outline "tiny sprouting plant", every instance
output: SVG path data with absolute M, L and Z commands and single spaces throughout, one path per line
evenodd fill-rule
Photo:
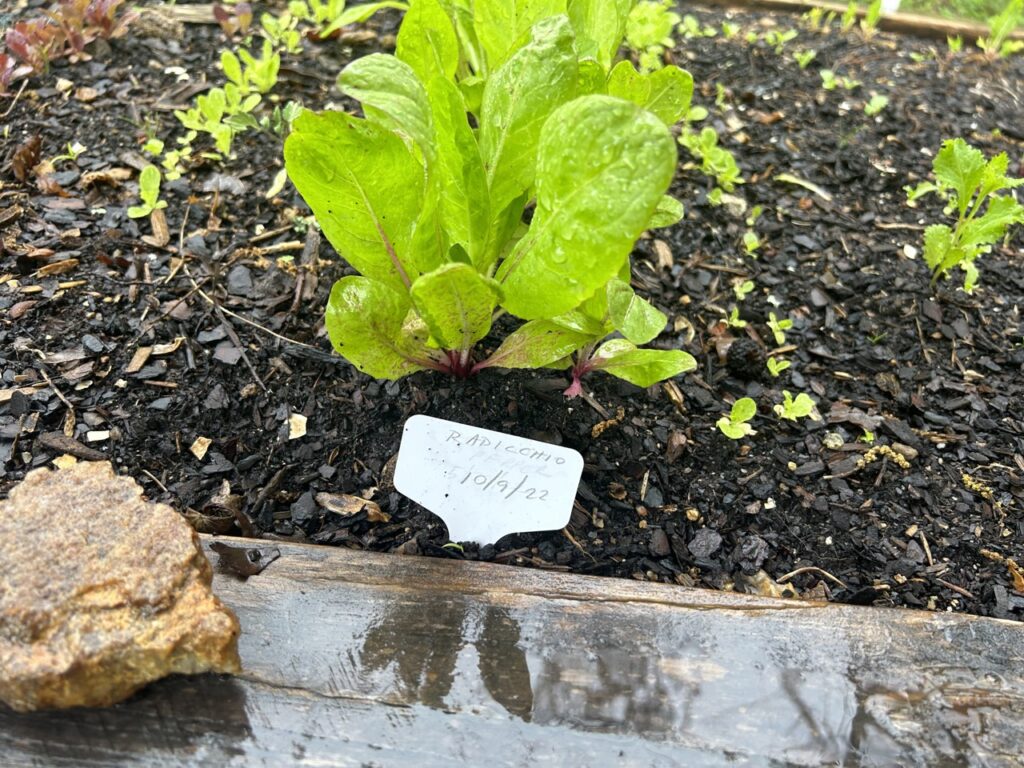
M 721 30 L 722 34 L 725 39 L 732 39 L 738 35 L 741 30 L 740 25 L 729 22 L 724 20 L 721 25 Z
M 778 346 L 784 345 L 786 341 L 785 331 L 793 328 L 793 321 L 787 318 L 783 319 L 779 319 L 774 312 L 770 312 L 767 324 L 773 335 L 775 341 Z
M 777 377 L 792 365 L 789 361 L 772 356 L 767 359 L 766 364 L 770 374 L 773 377 Z
M 252 93 L 266 94 L 276 85 L 281 62 L 280 55 L 274 50 L 270 40 L 264 39 L 260 58 L 255 58 L 246 48 L 240 48 L 237 54 L 229 50 L 222 51 L 220 63 L 227 79 L 237 87 L 241 95 L 246 96 Z
M 953 55 L 960 53 L 963 48 L 964 39 L 960 34 L 955 36 L 947 36 L 946 40 L 949 53 Z
M 864 429 L 862 434 L 858 438 L 858 442 L 861 442 L 870 445 L 874 443 L 876 439 L 874 432 Z
M 55 165 L 63 161 L 68 161 L 74 163 L 88 148 L 79 142 L 69 142 L 66 146 L 66 152 L 52 158 L 50 162 Z
M 38 18 L 25 21 L 18 22 L 6 31 L 4 40 L 7 50 L 18 60 L 30 68 L 33 73 L 41 73 L 47 71 L 51 62 L 64 54 L 66 38 L 60 26 L 45 18 Z
M 748 397 L 737 399 L 733 404 L 729 415 L 723 415 L 716 423 L 717 428 L 728 438 L 734 440 L 739 440 L 745 437 L 754 435 L 756 432 L 749 423 L 757 415 L 757 406 L 754 400 Z
M 328 240 L 357 272 L 334 283 L 326 314 L 326 327 L 335 349 L 359 369 L 377 378 L 394 379 L 425 369 L 466 377 L 491 367 L 568 369 L 572 378 L 566 396 L 582 394 L 581 377 L 598 369 L 644 387 L 696 367 L 696 360 L 680 349 L 639 349 L 659 336 L 668 324 L 666 315 L 633 292 L 628 259 L 637 238 L 649 227 L 674 223 L 683 211 L 680 203 L 665 196 L 678 159 L 669 128 L 689 111 L 692 77 L 673 65 L 648 74 L 613 58 L 623 41 L 628 6 L 590 0 L 576 0 L 571 15 L 538 11 L 515 22 L 482 13 L 471 20 L 453 16 L 436 0 L 413 0 L 399 28 L 395 55 L 374 54 L 354 60 L 339 76 L 340 91 L 361 103 L 364 118 L 334 111 L 301 113 L 284 145 L 288 176 L 311 208 Z M 490 353 L 477 349 L 502 317 L 501 329 L 514 328 Z
M 820 71 L 820 76 L 822 80 L 822 87 L 826 90 L 831 91 L 840 86 L 849 91 L 855 89 L 861 85 L 861 82 L 845 76 L 837 77 L 833 70 L 824 69 Z
M 224 5 L 219 3 L 213 5 L 213 15 L 226 37 L 230 38 L 247 35 L 253 20 L 253 10 L 250 2 L 238 2 L 233 4 Z
M 231 124 L 230 119 L 253 111 L 263 98 L 259 93 L 245 94 L 234 82 L 229 82 L 222 88 L 215 88 L 197 97 L 194 106 L 185 111 L 175 110 L 175 115 L 184 127 L 189 130 L 209 134 L 213 139 L 216 150 L 223 156 L 229 155 L 237 128 Z
M 740 329 L 747 327 L 747 322 L 740 319 L 738 307 L 733 307 L 727 319 L 727 323 L 728 327 Z
M 774 405 L 773 410 L 780 418 L 793 421 L 809 417 L 813 420 L 820 420 L 814 400 L 808 395 L 804 393 L 800 393 L 794 398 L 788 390 L 783 390 L 783 403 Z
M 817 56 L 817 51 L 812 49 L 793 52 L 793 57 L 801 70 L 806 69 Z
M 969 293 L 976 285 L 979 274 L 974 262 L 981 255 L 990 251 L 992 246 L 1003 238 L 1012 225 L 1024 223 L 1024 209 L 1011 194 L 1001 194 L 1024 184 L 1024 179 L 1008 177 L 1009 157 L 1003 152 L 986 161 L 984 154 L 961 138 L 945 141 L 933 163 L 934 183 L 924 182 L 908 191 L 908 202 L 912 202 L 926 194 L 936 192 L 948 201 L 947 213 L 956 213 L 957 219 L 953 225 L 935 224 L 928 227 L 924 235 L 924 258 L 932 273 L 932 288 L 954 268 L 960 268 L 965 274 L 963 289 Z
M 687 39 L 694 39 L 704 37 L 712 37 L 716 36 L 717 32 L 713 27 L 706 25 L 702 26 L 697 18 L 690 14 L 685 14 L 679 24 L 679 31 L 682 36 Z
M 139 177 L 139 193 L 143 205 L 129 207 L 127 213 L 130 218 L 140 218 L 148 216 L 156 210 L 166 208 L 167 202 L 160 199 L 161 176 L 159 171 L 154 165 L 147 165 L 142 170 Z
M 818 32 L 826 32 L 830 27 L 836 18 L 836 13 L 820 7 L 815 7 L 801 15 L 801 20 L 804 26 L 811 31 Z
M 864 106 L 864 113 L 869 117 L 874 117 L 878 115 L 887 107 L 889 100 L 887 96 L 880 94 L 872 94 L 871 98 Z
M 297 19 L 310 22 L 315 26 L 315 36 L 321 40 L 329 38 L 344 27 L 367 20 L 381 9 L 388 8 L 407 10 L 408 6 L 405 2 L 389 1 L 349 5 L 347 0 L 292 0 L 288 4 L 289 13 Z
M 705 175 L 714 178 L 719 188 L 727 192 L 732 192 L 736 185 L 743 183 L 742 176 L 732 153 L 719 145 L 718 133 L 712 127 L 704 127 L 698 134 L 685 128 L 681 133 L 678 140 L 691 154 L 701 161 L 700 171 Z
M 1007 57 L 1024 50 L 1024 41 L 1009 40 L 1010 36 L 1021 21 L 1021 17 L 1024 12 L 1024 0 L 1009 0 L 1002 12 L 992 17 L 988 21 L 990 30 L 988 35 L 977 40 L 977 44 L 988 57 Z
M 754 205 L 750 210 L 745 219 L 745 223 L 748 228 L 753 228 L 763 213 L 764 209 L 762 205 Z
M 718 109 L 723 110 L 726 108 L 728 99 L 728 92 L 724 85 L 720 83 L 715 83 L 716 93 L 715 104 Z
M 665 51 L 673 47 L 675 43 L 673 33 L 676 26 L 681 20 L 679 14 L 675 12 L 675 3 L 670 0 L 641 0 L 634 5 L 627 18 L 625 33 L 626 44 L 636 55 L 639 69 L 643 72 L 651 72 L 661 68 Z
M 882 0 L 874 0 L 869 5 L 865 12 L 864 16 L 860 22 L 860 28 L 863 35 L 866 39 L 871 39 L 877 31 L 879 22 L 882 14 Z
M 858 4 L 857 0 L 850 0 L 844 12 L 841 17 L 840 24 L 842 31 L 846 32 L 854 28 L 857 22 L 858 16 Z
M 737 301 L 742 301 L 756 288 L 754 281 L 750 280 L 746 280 L 737 283 L 733 286 L 733 290 L 736 297 Z
M 274 49 L 291 54 L 296 54 L 302 51 L 302 36 L 297 28 L 299 19 L 286 11 L 276 16 L 270 13 L 263 13 L 260 18 L 260 27 L 263 36 L 270 41 Z
M 798 36 L 797 30 L 790 29 L 781 31 L 775 29 L 771 29 L 765 33 L 764 38 L 765 42 L 771 47 L 776 55 L 782 55 L 787 44 L 793 40 Z
M 746 255 L 756 258 L 757 250 L 761 247 L 761 242 L 756 233 L 751 230 L 747 230 L 744 234 L 742 239 Z

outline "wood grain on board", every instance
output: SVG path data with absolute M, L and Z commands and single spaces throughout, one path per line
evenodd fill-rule
M 1024 628 L 1014 623 L 963 616 L 790 601 L 499 566 L 260 541 L 282 554 L 260 574 L 246 579 L 218 572 L 213 588 L 241 619 L 242 676 L 179 677 L 161 681 L 117 708 L 20 715 L 0 710 L 0 752 L 5 766 L 212 765 L 410 765 L 635 766 L 787 764 L 1015 765 L 1024 734 Z M 233 546 L 253 546 L 253 541 L 218 539 Z

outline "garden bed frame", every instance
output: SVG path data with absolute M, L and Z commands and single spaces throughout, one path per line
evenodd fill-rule
M 476 764 L 586 766 L 614 765 L 742 764 L 1015 764 L 1024 735 L 1024 630 L 1016 623 L 967 616 L 794 601 L 456 561 L 383 555 L 267 541 L 261 547 L 279 549 L 280 558 L 246 581 L 218 567 L 214 590 L 238 614 L 244 629 L 239 646 L 245 671 L 236 678 L 207 676 L 164 679 L 116 708 L 19 715 L 0 710 L 0 752 L 5 766 L 223 765 L 236 760 L 246 765 L 423 765 Z M 251 539 L 217 539 L 237 547 L 253 546 Z

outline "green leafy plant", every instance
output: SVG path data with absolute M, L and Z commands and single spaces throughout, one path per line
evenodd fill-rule
M 717 33 L 713 27 L 706 25 L 701 25 L 698 19 L 694 16 L 690 14 L 686 14 L 679 24 L 679 31 L 682 36 L 687 39 L 693 39 L 705 37 L 714 37 Z
M 674 10 L 676 6 L 672 0 L 639 0 L 628 13 L 625 31 L 625 40 L 628 47 L 636 54 L 639 68 L 643 72 L 650 72 L 662 68 L 664 52 L 675 44 L 673 32 L 682 19 Z
M 860 22 L 860 28 L 863 35 L 866 39 L 870 39 L 876 34 L 882 13 L 882 0 L 874 0 L 869 5 L 865 12 L 864 16 Z
M 749 423 L 756 415 L 757 409 L 755 401 L 748 397 L 737 399 L 732 407 L 729 415 L 723 415 L 716 423 L 717 428 L 729 439 L 738 440 L 757 433 Z
M 154 165 L 147 165 L 141 170 L 139 178 L 139 193 L 143 205 L 129 207 L 127 213 L 130 218 L 140 218 L 148 216 L 156 210 L 166 208 L 167 202 L 160 199 L 161 176 L 159 171 Z
M 302 47 L 302 37 L 297 28 L 298 24 L 298 19 L 287 11 L 276 16 L 270 13 L 263 13 L 260 18 L 260 24 L 262 35 L 272 43 L 273 49 L 291 54 L 301 53 Z
M 889 100 L 887 96 L 880 94 L 872 94 L 870 100 L 865 104 L 863 109 L 865 114 L 869 117 L 874 117 L 878 115 L 888 106 Z
M 1024 12 L 1024 0 L 1009 0 L 1002 12 L 992 17 L 988 20 L 990 32 L 988 36 L 978 39 L 977 44 L 985 54 L 991 57 L 1007 57 L 1024 49 L 1024 41 L 1015 41 L 1009 39 L 1011 35 L 1018 25 Z
M 425 368 L 464 377 L 490 367 L 571 369 L 568 397 L 582 393 L 581 376 L 599 369 L 643 387 L 696 367 L 692 356 L 680 350 L 639 349 L 664 331 L 667 317 L 633 292 L 629 284 L 629 256 L 636 238 L 647 228 L 675 222 L 682 213 L 681 205 L 665 195 L 676 165 L 676 153 L 668 128 L 688 111 L 693 78 L 674 66 L 644 75 L 626 61 L 610 66 L 624 35 L 626 16 L 606 2 L 577 0 L 570 15 L 542 13 L 522 23 L 522 35 L 499 18 L 453 16 L 435 0 L 414 0 L 399 29 L 395 56 L 375 54 L 355 60 L 340 74 L 339 88 L 362 104 L 364 119 L 337 112 L 301 113 L 285 143 L 286 171 L 336 250 L 361 274 L 341 278 L 332 288 L 325 323 L 334 348 L 360 370 L 378 378 L 395 379 Z M 476 348 L 503 314 L 524 321 L 489 354 L 479 354 Z M 528 205 L 533 211 L 527 225 L 523 215 Z
M 841 86 L 846 90 L 853 90 L 860 86 L 861 82 L 845 76 L 837 77 L 833 71 L 828 69 L 824 69 L 819 71 L 822 81 L 822 87 L 826 90 L 831 91 Z
M 746 280 L 737 283 L 733 286 L 733 290 L 736 297 L 737 301 L 742 301 L 756 288 L 754 281 L 750 280 Z
M 321 40 L 329 38 L 344 27 L 367 20 L 376 13 L 385 8 L 408 10 L 408 4 L 390 0 L 352 5 L 347 4 L 347 0 L 292 0 L 288 4 L 289 13 L 297 19 L 311 22 L 315 27 L 314 37 Z
M 245 94 L 236 84 L 229 82 L 222 88 L 215 88 L 197 97 L 195 105 L 186 111 L 175 110 L 175 115 L 184 127 L 189 130 L 209 134 L 213 139 L 216 150 L 222 155 L 230 155 L 233 139 L 238 129 L 229 119 L 252 112 L 263 98 L 259 93 Z
M 89 149 L 76 140 L 75 142 L 69 142 L 66 146 L 66 152 L 52 158 L 50 162 L 55 166 L 60 162 L 65 161 L 76 162 L 79 156 Z
M 778 377 L 782 372 L 791 367 L 791 363 L 786 360 L 773 357 L 769 357 L 766 362 L 766 365 L 772 377 Z
M 712 127 L 704 127 L 698 134 L 686 128 L 681 132 L 678 140 L 693 156 L 701 161 L 700 171 L 705 175 L 714 178 L 719 188 L 727 192 L 733 191 L 736 185 L 743 183 L 742 176 L 732 153 L 719 145 L 718 133 Z
M 785 331 L 793 328 L 793 321 L 787 318 L 783 319 L 779 319 L 774 312 L 769 312 L 769 318 L 767 325 L 772 332 L 775 341 L 778 346 L 784 345 L 786 341 Z
M 774 405 L 773 410 L 780 418 L 793 421 L 808 417 L 815 421 L 820 420 L 814 400 L 808 395 L 800 392 L 795 399 L 788 390 L 783 390 L 783 403 Z
M 810 50 L 806 50 L 794 52 L 793 57 L 801 70 L 806 69 L 817 56 L 817 51 L 812 49 Z
M 761 246 L 761 242 L 756 233 L 751 230 L 747 230 L 743 236 L 743 243 L 746 254 L 755 258 L 758 250 Z
M 964 290 L 970 292 L 976 284 L 979 274 L 974 262 L 981 255 L 990 251 L 992 246 L 1004 237 L 1011 225 L 1024 223 L 1024 207 L 1010 194 L 1000 195 L 1024 184 L 1024 179 L 1007 177 L 1009 157 L 1003 152 L 986 161 L 984 154 L 961 138 L 945 141 L 932 164 L 936 182 L 925 182 L 908 191 L 908 200 L 913 201 L 930 192 L 937 192 L 948 201 L 947 213 L 957 213 L 955 225 L 935 224 L 928 227 L 924 235 L 924 258 L 932 273 L 932 287 L 954 268 L 960 268 L 965 273 Z
M 222 51 L 220 63 L 227 79 L 237 87 L 240 95 L 247 96 L 253 93 L 266 94 L 276 85 L 281 61 L 280 56 L 274 49 L 270 39 L 264 39 L 260 58 L 255 58 L 246 48 L 240 48 L 237 54 L 229 50 Z
M 947 36 L 946 40 L 949 53 L 954 55 L 960 53 L 963 48 L 964 39 L 960 34 L 955 36 Z
M 722 34 L 725 39 L 732 39 L 738 35 L 741 29 L 739 25 L 725 20 L 721 23 L 721 30 Z
M 841 29 L 845 32 L 853 29 L 857 22 L 859 13 L 857 0 L 850 0 L 844 12 L 841 17 L 840 22 Z
M 781 30 L 771 29 L 766 32 L 764 36 L 765 41 L 773 50 L 776 55 L 782 55 L 787 44 L 798 37 L 798 33 L 796 29 Z
M 733 307 L 726 321 L 728 326 L 732 328 L 741 329 L 747 327 L 747 322 L 740 319 L 738 307 Z

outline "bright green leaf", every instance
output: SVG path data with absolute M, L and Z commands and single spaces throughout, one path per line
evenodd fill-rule
M 748 422 L 756 416 L 757 410 L 756 402 L 752 398 L 744 397 L 735 401 L 731 409 L 730 417 L 733 422 Z
M 451 20 L 438 0 L 412 0 L 400 27 L 396 43 L 396 57 L 411 66 L 422 83 L 431 84 L 437 76 L 452 80 L 459 63 L 459 42 Z
M 689 354 L 680 350 L 668 350 L 638 349 L 630 342 L 624 339 L 613 339 L 602 345 L 595 354 L 592 362 L 595 369 L 601 370 L 640 387 L 647 387 L 672 377 L 695 369 L 697 364 L 695 359 Z
M 396 379 L 427 367 L 429 363 L 429 351 L 424 343 L 423 334 L 411 333 L 405 322 L 410 308 L 408 297 L 379 282 L 360 276 L 349 276 L 338 280 L 333 287 L 326 311 L 325 324 L 335 350 L 360 370 L 376 378 Z
M 608 314 L 615 330 L 619 331 L 627 340 L 635 344 L 645 344 L 657 337 L 665 328 L 668 320 L 665 314 L 637 295 L 629 284 L 614 277 L 608 284 L 607 294 Z
M 939 181 L 956 192 L 958 205 L 961 215 L 965 213 L 975 190 L 982 180 L 986 164 L 983 152 L 967 144 L 963 139 L 958 138 L 944 142 L 933 163 L 933 169 Z
M 477 367 L 530 368 L 543 367 L 567 357 L 593 340 L 592 336 L 558 324 L 549 320 L 534 320 L 526 323 L 507 337 L 496 351 Z
M 413 283 L 410 294 L 417 312 L 426 323 L 432 336 L 442 348 L 467 350 L 490 331 L 492 315 L 500 297 L 500 290 L 496 282 L 479 274 L 472 266 L 462 263 L 449 263 L 421 276 Z
M 605 70 L 609 69 L 622 41 L 628 16 L 634 0 L 568 0 L 568 13 L 576 35 L 581 58 L 595 58 Z
M 606 96 L 591 95 L 577 99 L 557 109 L 545 125 L 539 147 L 536 185 L 537 207 L 529 231 L 499 268 L 497 276 L 506 291 L 505 308 L 524 319 L 547 317 L 573 309 L 619 271 L 669 185 L 676 166 L 676 147 L 665 125 L 653 115 L 625 101 Z
M 662 228 L 672 226 L 680 221 L 683 217 L 685 213 L 684 205 L 679 201 L 670 195 L 663 195 L 658 204 L 647 225 L 647 229 Z

